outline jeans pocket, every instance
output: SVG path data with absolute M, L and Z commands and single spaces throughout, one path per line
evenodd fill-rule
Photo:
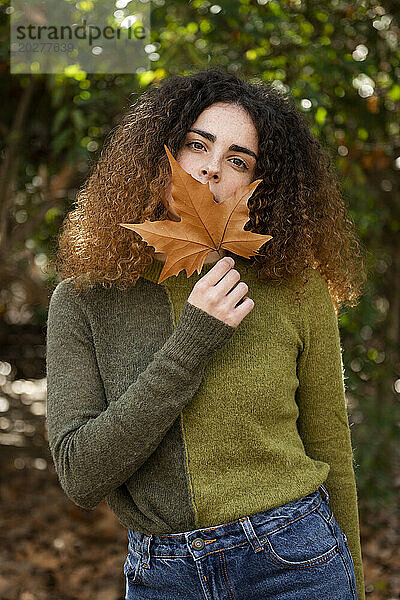
M 123 568 L 124 575 L 128 579 L 130 583 L 137 584 L 142 583 L 142 575 L 143 559 L 140 553 L 138 552 L 128 544 L 128 554 L 125 560 Z
M 309 568 L 326 562 L 338 553 L 337 541 L 329 523 L 323 515 L 315 508 L 304 515 L 296 518 L 270 532 L 265 536 L 264 551 L 271 562 L 287 568 Z
M 358 598 L 357 591 L 355 569 L 354 564 L 350 550 L 347 537 L 343 530 L 342 530 L 335 517 L 332 517 L 332 524 L 336 531 L 336 534 L 341 543 L 340 544 L 340 551 L 342 555 L 342 559 L 352 584 L 353 596 L 355 600 Z
M 349 548 L 348 541 L 346 534 L 340 529 L 341 531 L 342 536 L 345 543 L 347 547 L 348 548 Z
M 347 555 L 347 557 L 351 565 L 353 572 L 354 570 L 354 564 L 350 550 L 347 537 L 346 535 L 339 525 L 335 518 L 335 523 L 337 528 L 341 535 L 344 543 L 345 551 Z

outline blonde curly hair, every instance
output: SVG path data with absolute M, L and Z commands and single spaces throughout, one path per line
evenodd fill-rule
M 153 261 L 155 250 L 136 233 L 119 225 L 168 218 L 163 196 L 172 176 L 164 145 L 176 156 L 183 145 L 187 131 L 203 110 L 216 102 L 229 102 L 243 107 L 250 115 L 258 132 L 259 152 L 254 178 L 263 178 L 248 202 L 249 218 L 244 230 L 273 236 L 248 263 L 257 265 L 259 279 L 266 280 L 290 279 L 301 274 L 305 285 L 307 267 L 318 269 L 326 280 L 337 314 L 344 301 L 350 306 L 356 305 L 366 278 L 361 245 L 341 195 L 339 185 L 332 171 L 329 153 L 311 133 L 307 122 L 292 101 L 270 83 L 245 81 L 219 67 L 212 67 L 187 75 L 174 75 L 149 88 L 127 109 L 107 140 L 97 161 L 77 195 L 76 206 L 65 218 L 59 236 L 54 269 L 62 278 L 73 277 L 75 286 L 78 291 L 98 283 L 108 288 L 115 284 L 120 290 L 132 286 Z

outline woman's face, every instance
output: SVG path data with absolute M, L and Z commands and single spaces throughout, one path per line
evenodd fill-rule
M 194 178 L 202 183 L 208 183 L 211 192 L 218 203 L 222 202 L 231 196 L 239 188 L 249 184 L 254 180 L 254 175 L 258 150 L 258 138 L 256 129 L 250 116 L 242 107 L 232 104 L 219 102 L 212 105 L 203 111 L 187 132 L 185 142 L 175 158 L 182 168 Z M 168 216 L 173 220 L 180 220 L 174 209 L 174 202 L 171 195 L 172 181 L 166 193 L 169 211 Z

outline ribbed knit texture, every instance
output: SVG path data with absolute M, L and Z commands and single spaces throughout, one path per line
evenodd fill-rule
M 330 505 L 339 524 L 346 535 L 355 567 L 359 600 L 365 598 L 351 438 L 346 407 L 339 330 L 328 286 L 318 271 L 311 269 L 300 308 L 294 295 L 298 282 L 262 282 L 248 260 L 235 256 L 235 264 L 256 306 L 235 329 L 186 301 L 193 287 L 215 264 L 207 264 L 188 279 L 185 272 L 157 284 L 163 263 L 156 260 L 130 291 L 106 290 L 98 285 L 78 296 L 71 279 L 64 280 L 55 288 L 49 305 L 47 339 L 47 421 L 50 448 L 62 488 L 75 503 L 91 510 L 104 498 L 124 526 L 147 533 L 176 533 L 215 525 L 280 505 L 310 493 L 323 482 L 330 495 Z

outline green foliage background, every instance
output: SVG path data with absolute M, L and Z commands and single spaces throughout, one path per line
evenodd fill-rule
M 49 295 L 57 281 L 50 264 L 59 228 L 66 213 L 74 206 L 75 195 L 122 110 L 153 83 L 175 73 L 184 74 L 216 64 L 249 79 L 272 81 L 290 93 L 309 121 L 312 130 L 330 152 L 343 193 L 365 249 L 369 276 L 364 295 L 357 307 L 341 309 L 340 323 L 357 480 L 362 510 L 374 510 L 397 501 L 400 484 L 399 452 L 400 394 L 400 214 L 399 191 L 400 167 L 400 64 L 398 15 L 400 8 L 398 2 L 365 0 L 356 2 L 344 0 L 309 1 L 299 0 L 216 0 L 217 4 L 201 0 L 153 0 L 151 4 L 151 43 L 148 48 L 151 69 L 138 74 L 88 74 L 71 67 L 62 75 L 9 75 L 8 21 L 10 6 L 2 1 L 1 93 L 3 97 L 0 128 L 1 139 L 0 274 L 0 315 L 6 323 L 45 323 Z

